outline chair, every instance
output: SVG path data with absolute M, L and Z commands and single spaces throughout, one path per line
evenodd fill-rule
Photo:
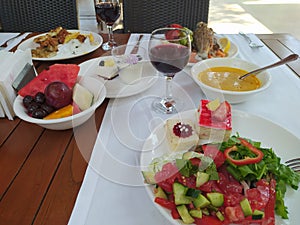
M 46 32 L 59 26 L 68 29 L 78 29 L 78 23 L 77 0 L 0 0 L 0 19 L 3 32 L 24 32 L 28 31 L 37 32 Z
M 123 14 L 124 32 L 147 33 L 152 32 L 155 28 L 163 27 L 169 24 L 176 23 L 180 24 L 193 30 L 198 22 L 202 21 L 207 23 L 208 21 L 209 0 L 123 0 Z

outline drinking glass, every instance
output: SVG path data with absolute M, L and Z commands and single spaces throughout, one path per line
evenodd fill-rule
M 165 97 L 155 99 L 152 105 L 154 110 L 161 113 L 170 114 L 178 112 L 183 104 L 183 101 L 178 99 L 174 100 L 172 93 L 172 80 L 176 73 L 180 72 L 188 63 L 191 52 L 191 44 L 190 35 L 189 31 L 183 29 L 177 28 L 160 28 L 153 31 L 150 38 L 149 43 L 149 57 L 152 64 L 155 68 L 165 76 L 166 84 Z
M 105 23 L 108 29 L 108 41 L 102 45 L 102 49 L 105 50 L 110 50 L 114 47 L 118 45 L 117 44 L 114 40 L 113 33 L 113 26 L 116 21 L 120 16 L 120 9 L 119 0 L 95 0 L 95 9 L 97 18 L 98 18 Z

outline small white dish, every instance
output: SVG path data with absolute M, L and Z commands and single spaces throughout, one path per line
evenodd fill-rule
M 64 44 L 59 46 L 60 50 L 58 51 L 56 56 L 48 58 L 42 58 L 32 57 L 33 60 L 46 61 L 63 60 L 78 57 L 89 53 L 94 51 L 99 48 L 102 44 L 103 43 L 103 39 L 99 34 L 92 32 L 88 31 L 74 30 L 68 30 L 68 32 L 79 32 L 86 35 L 92 34 L 94 38 L 94 42 L 90 43 L 86 40 L 87 41 L 82 44 L 81 44 L 79 48 L 73 46 L 71 42 L 71 40 L 68 44 Z M 18 47 L 18 49 L 25 51 L 27 49 L 34 49 L 39 46 L 38 44 L 33 41 L 35 38 L 46 34 L 48 33 L 44 33 L 30 38 L 21 43 Z
M 63 118 L 46 120 L 33 118 L 28 115 L 24 106 L 23 105 L 23 97 L 18 95 L 14 102 L 13 108 L 16 115 L 21 119 L 28 122 L 33 123 L 45 128 L 53 130 L 64 130 L 68 129 L 73 128 L 82 124 L 88 120 L 94 113 L 97 108 L 101 105 L 104 100 L 106 96 L 106 90 L 104 84 L 100 81 L 92 77 L 78 77 L 78 83 L 79 83 L 93 93 L 94 97 L 93 103 L 91 107 L 77 114 Z
M 132 96 L 140 93 L 148 89 L 156 82 L 157 72 L 150 62 L 146 61 L 142 63 L 144 63 L 142 75 L 141 79 L 131 84 L 127 84 L 121 80 L 119 76 L 116 77 L 110 80 L 106 80 L 99 76 L 95 73 L 96 69 L 95 66 L 98 66 L 99 62 L 104 59 L 112 56 L 101 57 L 89 60 L 79 64 L 80 68 L 79 75 L 84 76 L 91 76 L 101 80 L 105 83 L 106 91 L 107 91 L 106 98 L 120 98 Z
M 201 61 L 192 66 L 191 71 L 192 76 L 194 80 L 199 86 L 202 90 L 208 99 L 212 100 L 218 98 L 221 100 L 225 100 L 232 104 L 235 104 L 247 101 L 254 96 L 259 93 L 266 90 L 271 84 L 271 76 L 266 70 L 258 74 L 257 77 L 261 82 L 261 86 L 257 89 L 249 91 L 230 91 L 218 89 L 207 85 L 201 82 L 198 78 L 199 73 L 209 68 L 216 67 L 231 67 L 241 69 L 247 71 L 252 71 L 260 67 L 259 66 L 244 60 L 237 58 L 215 58 L 213 59 Z

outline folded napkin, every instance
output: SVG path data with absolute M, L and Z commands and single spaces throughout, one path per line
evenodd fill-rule
M 15 99 L 17 95 L 16 91 L 13 87 L 13 83 L 17 80 L 17 84 L 16 89 L 22 82 L 23 78 L 29 74 L 26 72 L 24 73 L 25 70 L 30 71 L 26 68 L 32 68 L 33 66 L 32 60 L 31 53 L 30 49 L 24 51 L 18 50 L 14 53 L 12 52 L 0 51 L 0 59 L 1 57 L 0 66 L 1 71 L 0 80 L 0 116 L 2 117 L 7 116 L 11 121 L 15 115 L 13 108 L 13 104 Z M 36 75 L 35 70 L 33 75 Z
M 5 43 L 8 39 L 9 42 L 7 42 L 7 47 L 3 50 L 5 51 L 9 51 L 17 45 L 30 34 L 30 32 L 26 32 L 28 33 L 25 33 L 19 36 L 16 35 L 19 35 L 14 33 L 10 35 L 6 33 L 5 33 L 0 36 L 0 41 L 3 40 L 4 40 L 2 44 L 1 45 Z M 9 40 L 10 38 L 14 38 L 12 37 L 17 37 L 15 38 L 10 41 Z M 6 38 L 6 39 L 3 38 L 7 37 Z

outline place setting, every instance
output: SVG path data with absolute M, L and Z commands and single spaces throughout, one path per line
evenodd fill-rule
M 156 159 L 159 167 L 159 162 L 169 162 L 162 155 L 166 153 L 174 153 L 174 157 L 182 158 L 182 152 L 173 151 L 168 138 L 168 132 L 173 132 L 166 128 L 169 121 L 192 121 L 193 126 L 198 123 L 201 99 L 214 99 L 219 98 L 221 106 L 226 101 L 232 109 L 228 118 L 232 119 L 232 135 L 237 134 L 243 137 L 259 141 L 266 147 L 275 147 L 277 153 L 284 161 L 294 156 L 299 139 L 291 133 L 287 131 L 272 120 L 278 121 L 281 113 L 277 112 L 271 115 L 266 111 L 260 111 L 266 103 L 267 96 L 272 95 L 276 100 L 280 94 L 275 92 L 280 78 L 276 74 L 286 71 L 285 67 L 274 69 L 274 75 L 265 71 L 256 76 L 263 92 L 253 93 L 253 97 L 235 100 L 223 93 L 210 96 L 208 91 L 200 86 L 198 77 L 199 73 L 213 67 L 237 67 L 242 69 L 241 76 L 248 71 L 267 65 L 271 61 L 277 61 L 275 56 L 266 51 L 244 56 L 244 49 L 237 59 L 228 57 L 202 60 L 192 65 L 191 74 L 187 73 L 183 70 L 188 64 L 189 58 L 185 57 L 175 71 L 162 65 L 175 65 L 162 59 L 162 53 L 155 55 L 156 51 L 163 51 L 175 53 L 168 49 L 160 42 L 165 35 L 160 34 L 151 41 L 151 36 L 148 46 L 149 59 L 156 70 L 162 73 L 158 79 L 159 85 L 155 84 L 143 92 L 126 98 L 117 98 L 110 102 L 94 148 L 93 159 L 87 176 L 98 180 L 91 184 L 91 180 L 84 185 L 83 193 L 91 189 L 97 191 L 89 195 L 91 207 L 85 220 L 93 224 L 97 210 L 107 207 L 102 202 L 93 199 L 98 198 L 102 200 L 106 198 L 100 190 L 102 186 L 116 190 L 121 190 L 129 195 L 134 195 L 143 200 L 148 212 L 155 216 L 150 219 L 150 223 L 169 224 L 183 224 L 182 219 L 174 218 L 174 214 L 154 200 L 160 195 L 156 195 L 155 186 L 151 182 L 147 184 L 147 179 L 151 180 L 151 176 L 146 176 L 142 173 L 148 170 Z M 292 216 L 295 214 L 292 205 L 296 203 L 293 199 L 297 198 L 297 193 L 289 189 L 286 198 L 286 203 Z M 287 143 L 274 141 L 274 135 L 287 138 L 292 141 L 290 154 L 285 156 L 282 150 Z M 140 216 L 136 216 L 134 221 L 139 221 L 144 218 L 148 218 L 144 211 L 138 210 L 137 203 L 133 200 L 133 210 L 126 209 L 127 215 L 133 215 L 137 210 Z M 172 92 L 163 93 L 164 85 L 169 82 L 173 84 Z M 112 172 L 111 165 L 122 170 L 122 175 Z M 126 224 L 132 224 L 134 220 L 129 216 L 122 221 Z M 121 206 L 115 208 L 116 212 L 121 208 L 126 208 L 127 205 L 125 201 Z M 162 41 L 171 48 L 177 43 Z M 237 49 L 242 49 L 243 45 L 241 41 L 237 41 Z M 74 212 L 71 218 L 72 222 L 79 219 Z M 212 103 L 211 110 L 216 110 L 219 106 Z M 283 222 L 282 218 L 276 217 L 276 224 Z M 183 142 L 184 150 L 193 153 Z M 184 45 L 178 47 L 184 56 Z M 275 130 L 271 135 L 265 135 L 270 130 Z M 104 216 L 102 221 L 108 221 L 109 216 Z M 283 98 L 290 102 L 287 93 Z M 270 109 L 276 107 L 269 101 Z M 80 212 L 80 205 L 77 205 L 76 212 Z M 187 220 L 183 223 L 194 224 L 193 222 Z M 290 220 L 295 221 L 296 217 L 291 216 Z M 272 80 L 270 84 L 270 76 L 275 76 Z M 194 218 L 198 215 L 193 211 Z M 295 86 L 291 91 L 296 92 Z M 153 204 L 158 210 L 153 209 Z M 259 61 L 262 57 L 265 61 Z M 146 184 L 142 183 L 145 178 Z M 166 27 L 161 30 L 168 30 Z
M 1 208 L 1 214 L 18 224 L 24 217 L 30 223 L 45 221 L 53 222 L 53 217 L 70 225 L 89 224 L 105 224 L 144 225 L 161 224 L 165 225 L 202 224 L 266 224 L 270 225 L 295 224 L 300 219 L 297 212 L 300 176 L 286 162 L 299 158 L 300 130 L 298 97 L 300 85 L 290 66 L 298 60 L 298 54 L 291 52 L 286 55 L 274 54 L 277 50 L 268 45 L 266 38 L 253 33 L 219 34 L 201 20 L 191 28 L 186 24 L 169 23 L 161 25 L 149 32 L 120 33 L 117 29 L 120 20 L 126 28 L 122 9 L 124 2 L 117 0 L 94 0 L 95 22 L 100 30 L 95 32 L 58 26 L 46 32 L 35 32 L 22 42 L 22 32 L 6 36 L 0 42 L 16 50 L 14 53 L 0 50 L 1 66 L 5 72 L 0 81 L 0 117 L 9 117 L 0 124 L 0 152 L 4 167 L 3 197 L 0 203 L 8 207 Z M 11 216 L 11 209 L 19 212 L 32 200 L 33 195 L 36 199 L 36 207 L 30 206 L 31 219 L 26 214 L 21 218 Z M 55 216 L 61 209 L 66 211 L 59 218 Z M 20 43 L 15 39 L 13 47 L 10 38 L 20 37 Z M 20 185 L 25 177 L 30 177 L 25 185 Z

